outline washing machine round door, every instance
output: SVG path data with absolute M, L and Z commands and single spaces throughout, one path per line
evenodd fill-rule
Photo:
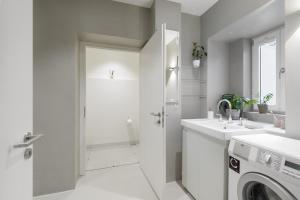
M 238 185 L 238 200 L 297 200 L 291 193 L 280 184 L 278 183 L 274 180 L 268 177 L 258 173 L 247 173 L 240 178 Z

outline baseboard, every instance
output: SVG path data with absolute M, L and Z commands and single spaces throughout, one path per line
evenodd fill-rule
M 75 190 L 70 190 L 66 191 L 55 193 L 48 194 L 39 196 L 36 196 L 32 199 L 35 200 L 54 200 L 66 197 L 74 191 Z

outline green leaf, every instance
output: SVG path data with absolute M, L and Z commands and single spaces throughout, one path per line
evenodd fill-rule
M 263 104 L 267 104 L 273 97 L 273 95 L 274 94 L 271 93 L 267 94 L 267 95 L 263 97 Z

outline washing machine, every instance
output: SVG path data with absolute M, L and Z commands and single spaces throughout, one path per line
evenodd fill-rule
M 236 136 L 232 137 L 229 147 L 229 161 L 228 200 L 300 200 L 300 141 L 292 139 L 269 134 L 260 134 L 258 135 L 250 135 Z

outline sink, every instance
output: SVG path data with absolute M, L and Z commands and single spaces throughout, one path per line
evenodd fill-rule
M 239 125 L 235 122 L 231 123 L 229 123 L 225 121 L 221 122 L 217 120 L 202 120 L 200 121 L 201 120 L 197 121 L 197 124 L 204 126 L 211 127 L 209 128 L 215 129 L 219 129 L 221 131 L 227 131 L 240 129 L 244 129 L 244 127 Z
M 219 120 L 215 119 L 188 119 L 186 120 L 182 120 L 181 123 L 184 128 L 190 129 L 194 131 L 214 137 L 218 139 L 226 140 L 230 140 L 231 136 L 235 135 L 250 134 L 256 134 L 261 133 L 264 131 L 264 127 L 258 124 L 252 123 L 247 122 L 247 126 L 243 126 L 239 125 L 240 121 L 234 121 L 231 123 L 227 123 L 227 121 L 220 122 Z

